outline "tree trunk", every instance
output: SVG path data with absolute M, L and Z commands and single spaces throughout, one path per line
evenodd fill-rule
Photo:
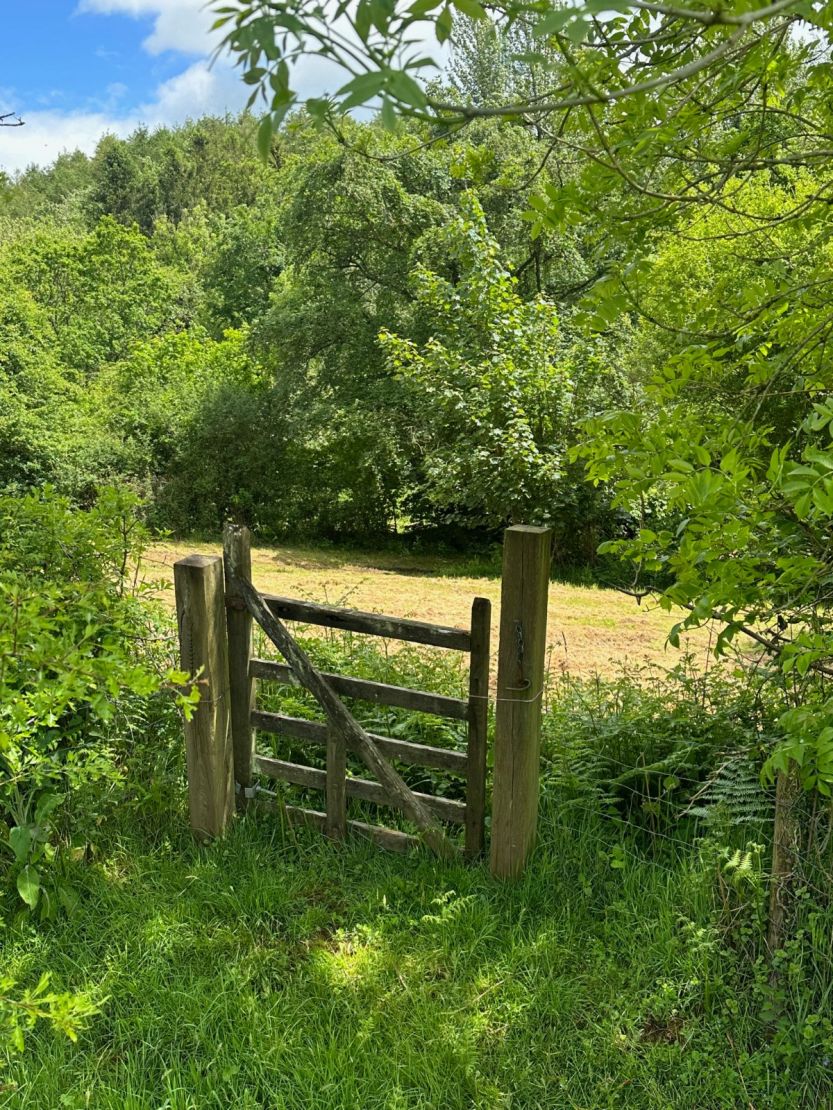
M 767 943 L 770 955 L 783 946 L 787 921 L 789 899 L 800 856 L 801 839 L 800 818 L 798 810 L 802 790 L 797 768 L 793 766 L 785 772 L 779 772 L 776 782 L 769 920 Z

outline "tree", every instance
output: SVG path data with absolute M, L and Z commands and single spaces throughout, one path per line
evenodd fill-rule
M 431 336 L 421 345 L 383 330 L 380 338 L 389 370 L 411 387 L 414 422 L 423 441 L 428 497 L 445 515 L 470 523 L 493 525 L 533 519 L 549 520 L 564 469 L 573 384 L 564 366 L 555 361 L 558 320 L 553 305 L 539 297 L 525 303 L 517 293 L 517 283 L 501 263 L 498 244 L 487 228 L 483 211 L 473 193 L 466 196 L 461 214 L 440 233 L 439 251 L 460 274 L 455 283 L 421 266 L 414 273 L 413 286 L 417 302 L 434 322 Z
M 160 209 L 158 178 L 153 164 L 139 153 L 136 143 L 122 140 L 112 136 L 107 136 L 99 143 L 92 161 L 92 185 L 87 202 L 90 217 L 93 222 L 107 214 L 129 227 L 135 223 L 145 232 L 149 232 Z
M 539 91 L 546 72 L 540 63 L 551 64 L 555 57 L 552 49 L 535 38 L 532 23 L 522 17 L 503 30 L 492 21 L 459 15 L 455 21 L 453 47 L 446 73 L 447 93 L 443 92 L 444 85 L 438 82 L 430 87 L 436 96 L 448 95 L 466 105 L 482 107 L 535 97 Z

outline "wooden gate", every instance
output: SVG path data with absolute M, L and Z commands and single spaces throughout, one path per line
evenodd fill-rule
M 277 804 L 277 795 L 256 782 L 259 776 L 322 792 L 326 801 L 322 810 L 283 806 L 289 821 L 317 825 L 334 838 L 344 837 L 348 829 L 368 835 L 387 848 L 408 849 L 418 838 L 393 828 L 347 819 L 347 800 L 352 798 L 398 809 L 421 825 L 413 804 L 424 809 L 437 821 L 465 826 L 465 854 L 478 856 L 484 848 L 490 628 L 491 603 L 482 597 L 473 600 L 470 629 L 460 629 L 289 599 L 256 591 L 251 583 L 249 535 L 246 529 L 227 527 L 224 539 L 225 585 L 230 654 L 230 693 L 235 781 L 244 808 L 250 797 Z M 465 700 L 316 670 L 281 622 L 290 621 L 464 652 L 469 656 L 469 693 Z M 467 740 L 465 752 L 366 733 L 341 701 L 343 697 L 412 710 L 465 723 Z M 313 721 L 258 710 L 256 694 L 257 679 L 305 686 L 318 700 L 326 719 Z M 465 780 L 465 802 L 412 791 L 393 767 L 394 762 L 448 773 Z M 294 740 L 310 750 L 326 751 L 326 770 L 261 754 L 252 739 L 259 733 L 277 734 Z M 281 663 L 250 656 L 252 617 L 256 620 L 287 660 Z M 347 753 L 358 755 L 375 775 L 375 779 L 347 775 Z M 422 835 L 430 843 L 430 830 L 423 826 Z
M 465 855 L 476 858 L 483 850 L 486 807 L 486 767 L 490 658 L 490 601 L 474 598 L 470 626 L 463 629 L 321 605 L 259 593 L 251 581 L 250 538 L 247 530 L 229 525 L 224 534 L 224 557 L 194 555 L 178 561 L 174 568 L 182 666 L 201 687 L 201 698 L 185 727 L 191 826 L 199 836 L 221 836 L 234 810 L 257 800 L 280 807 L 279 795 L 261 783 L 263 777 L 322 792 L 324 807 L 281 806 L 290 821 L 314 824 L 336 839 L 357 831 L 392 849 L 407 849 L 420 839 L 443 857 L 458 854 L 443 825 L 464 826 Z M 546 630 L 549 533 L 546 529 L 515 525 L 506 532 L 502 594 L 491 862 L 493 874 L 506 878 L 521 873 L 534 844 L 538 798 L 538 770 Z M 458 698 L 318 670 L 282 622 L 286 620 L 463 652 L 469 656 L 468 697 Z M 459 721 L 467 726 L 464 752 L 368 733 L 348 710 L 343 697 L 406 709 Z M 265 711 L 256 705 L 257 682 L 264 679 L 299 684 L 315 696 L 325 718 L 314 722 Z M 412 790 L 394 765 L 422 767 L 456 776 L 465 782 L 464 802 Z M 326 756 L 326 769 L 275 757 L 256 750 L 257 733 L 282 735 Z M 346 818 L 350 798 L 400 810 L 418 829 L 419 837 L 392 828 Z M 282 654 L 283 663 L 252 656 L 253 619 Z M 348 773 L 347 753 L 358 757 L 373 777 L 356 777 Z

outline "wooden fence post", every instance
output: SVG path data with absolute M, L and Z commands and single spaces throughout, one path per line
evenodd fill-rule
M 491 836 L 491 869 L 494 876 L 507 879 L 521 874 L 535 842 L 539 791 L 540 727 L 544 677 L 551 534 L 549 528 L 520 525 L 506 529 L 504 540 L 494 762 L 493 806 Z
M 228 658 L 222 560 L 219 556 L 190 555 L 174 564 L 174 577 L 182 669 L 193 675 L 200 671 L 198 680 L 201 696 L 191 720 L 185 722 L 185 732 L 190 821 L 192 830 L 200 837 L 221 837 L 233 812 L 234 800 L 230 728 Z
M 246 809 L 253 778 L 254 730 L 251 725 L 251 714 L 255 706 L 255 681 L 250 674 L 250 662 L 252 655 L 252 619 L 237 585 L 237 578 L 251 579 L 251 534 L 247 528 L 228 523 L 224 527 L 224 561 L 227 632 L 228 637 L 231 729 L 233 752 L 234 780 L 238 785 L 237 806 L 241 812 Z

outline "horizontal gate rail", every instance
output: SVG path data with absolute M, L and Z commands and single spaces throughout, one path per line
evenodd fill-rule
M 288 782 L 294 785 L 322 791 L 326 789 L 326 771 L 287 761 L 256 755 L 255 764 L 257 772 L 273 779 Z M 379 783 L 361 778 L 346 778 L 346 795 L 375 804 L 402 810 L 402 804 Z M 413 795 L 426 807 L 443 820 L 458 824 L 465 824 L 465 804 L 461 802 L 413 791 Z
M 471 638 L 469 630 L 353 610 L 310 603 L 271 594 L 264 593 L 259 596 L 273 615 L 281 619 L 367 634 L 465 652 L 471 651 Z
M 382 753 L 409 765 L 448 771 L 465 778 L 469 771 L 469 761 L 466 753 L 387 737 L 371 733 L 367 733 Z M 253 727 L 268 733 L 298 739 L 308 744 L 322 747 L 326 746 L 329 730 L 326 723 L 255 710 L 250 717 Z
M 379 704 L 408 709 L 440 717 L 464 721 L 469 718 L 469 701 L 408 688 L 326 672 L 320 672 L 338 694 Z M 253 657 L 250 663 L 249 673 L 252 678 L 264 679 L 294 686 L 302 685 L 288 665 Z
M 348 819 L 345 824 L 349 830 L 370 839 L 388 851 L 407 852 L 419 847 L 421 843 L 419 838 L 411 834 L 384 826 L 366 823 L 358 820 Z M 282 812 L 292 826 L 305 826 L 327 831 L 327 814 L 320 811 L 284 803 L 276 792 L 261 788 L 258 792 L 258 800 L 269 808 Z

